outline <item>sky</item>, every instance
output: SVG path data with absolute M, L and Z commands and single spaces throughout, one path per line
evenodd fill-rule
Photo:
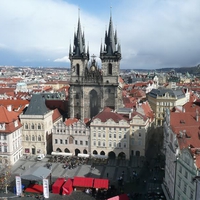
M 78 17 L 80 16 L 81 25 L 85 35 L 85 42 L 89 45 L 90 55 L 95 55 L 98 63 L 101 64 L 99 57 L 101 43 L 104 39 L 105 31 L 108 27 L 111 14 L 115 30 L 117 30 L 118 40 L 121 45 L 122 57 L 120 69 L 150 69 L 171 68 L 193 66 L 200 64 L 200 10 L 200 0 L 0 0 L 0 66 L 23 66 L 42 67 L 70 67 L 70 62 L 68 58 L 69 50 L 69 45 L 73 43 L 73 39 L 74 33 L 77 29 Z

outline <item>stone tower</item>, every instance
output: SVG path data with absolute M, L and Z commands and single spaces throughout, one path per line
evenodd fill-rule
M 110 21 L 108 30 L 105 34 L 105 43 L 103 47 L 101 46 L 100 54 L 100 58 L 102 62 L 102 68 L 99 67 L 95 59 L 95 55 L 91 56 L 91 61 L 89 54 L 89 46 L 86 51 L 86 49 L 84 33 L 81 31 L 81 27 L 80 18 L 78 20 L 78 26 L 77 31 L 74 35 L 74 41 L 73 48 L 69 47 L 69 58 L 71 62 L 71 74 L 70 83 L 69 102 L 70 118 L 74 118 L 74 117 L 82 119 L 88 118 L 92 118 L 101 111 L 104 107 L 108 106 L 114 109 L 118 108 L 121 104 L 121 89 L 119 86 L 119 68 L 121 57 L 121 53 L 120 46 L 117 42 L 117 36 L 116 31 L 114 34 L 112 19 L 110 16 Z

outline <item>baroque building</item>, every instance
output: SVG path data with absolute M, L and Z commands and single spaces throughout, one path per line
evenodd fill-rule
M 117 32 L 114 32 L 112 18 L 111 16 L 110 19 L 108 31 L 105 32 L 105 44 L 101 44 L 100 53 L 101 65 L 101 69 L 98 65 L 96 61 L 95 56 L 92 56 L 92 60 L 90 62 L 89 48 L 85 44 L 85 37 L 81 30 L 81 26 L 80 19 L 78 19 L 78 24 L 77 33 L 74 34 L 74 40 L 73 49 L 69 48 L 69 58 L 71 62 L 71 71 L 69 99 L 69 108 L 70 112 L 69 117 L 72 118 L 78 118 L 80 119 L 91 118 L 98 114 L 105 107 L 112 107 L 114 110 L 121 106 L 122 101 L 121 88 L 119 84 L 119 72 L 121 56 L 121 49 L 119 44 L 117 41 Z

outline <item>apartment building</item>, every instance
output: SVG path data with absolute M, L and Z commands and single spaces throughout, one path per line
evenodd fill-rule
M 3 106 L 1 104 L 0 109 L 0 114 L 1 112 L 0 119 L 0 166 L 3 165 L 12 165 L 17 162 L 22 155 L 22 145 L 21 140 L 22 126 L 19 120 L 19 114 L 16 112 L 9 110 L 8 110 Z
M 130 137 L 129 139 L 130 134 L 129 117 L 125 115 L 119 114 L 111 109 L 109 108 L 105 108 L 105 109 L 94 117 L 90 125 L 91 133 L 91 154 L 101 155 L 105 155 L 111 158 L 118 158 L 129 159 L 130 155 L 129 147 L 130 145 Z
M 152 89 L 148 95 L 147 93 L 147 98 L 150 105 L 155 114 L 155 124 L 158 126 L 162 126 L 164 118 L 165 110 L 167 108 L 171 109 L 176 106 L 181 106 L 188 102 L 190 97 L 190 93 L 189 93 L 188 89 L 183 89 L 176 88 L 178 89 L 157 88 L 159 89 Z
M 77 156 L 79 153 L 84 154 L 90 154 L 90 130 L 88 124 L 88 119 L 85 119 L 83 123 L 83 121 L 76 118 L 70 118 L 63 121 L 65 122 L 60 121 L 56 123 L 53 127 L 52 143 L 54 152 L 59 152 L 72 153 L 72 154 Z
M 21 123 L 23 124 L 22 135 L 22 143 L 24 150 L 23 154 L 30 155 L 45 154 L 51 153 L 52 149 L 52 132 L 53 124 L 57 122 L 58 121 L 62 120 L 62 117 L 57 109 L 55 110 L 49 110 L 46 105 L 44 96 L 41 94 L 34 94 L 31 99 L 30 103 L 28 107 L 25 111 L 20 117 Z
M 186 199 L 190 199 L 192 200 L 200 198 L 198 191 L 199 189 L 200 162 L 200 145 L 199 122 L 199 114 L 200 108 L 193 103 L 189 102 L 184 112 L 170 112 L 168 108 L 166 111 L 166 119 L 164 123 L 164 152 L 166 157 L 165 174 L 163 185 L 163 190 L 168 200 L 169 199 L 179 200 Z

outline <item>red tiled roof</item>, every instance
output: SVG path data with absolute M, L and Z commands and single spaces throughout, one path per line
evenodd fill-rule
M 68 126 L 72 125 L 77 122 L 78 122 L 78 119 L 76 118 L 68 118 L 70 119 L 66 119 L 65 122 L 66 126 Z
M 96 115 L 93 119 L 99 119 L 103 122 L 105 122 L 110 119 L 111 119 L 117 123 L 121 120 L 126 120 L 126 118 L 125 118 L 121 115 L 117 113 L 111 111 L 113 110 L 107 107 L 103 110 L 103 111 Z
M 55 109 L 53 112 L 52 118 L 53 122 L 54 122 L 61 118 L 62 116 L 60 113 L 58 109 Z
M 16 99 L 0 99 L 0 105 L 3 105 L 5 107 L 10 106 L 12 107 L 12 111 L 15 111 L 20 114 L 29 103 L 29 101 L 28 100 Z
M 13 111 L 8 111 L 4 106 L 0 106 L 0 114 L 1 112 L 0 119 L 0 124 L 5 124 L 5 130 L 0 130 L 0 132 L 9 133 L 11 133 L 18 129 L 22 126 L 18 118 L 18 116 L 19 114 Z M 17 121 L 18 125 L 19 126 L 15 126 L 14 122 Z

